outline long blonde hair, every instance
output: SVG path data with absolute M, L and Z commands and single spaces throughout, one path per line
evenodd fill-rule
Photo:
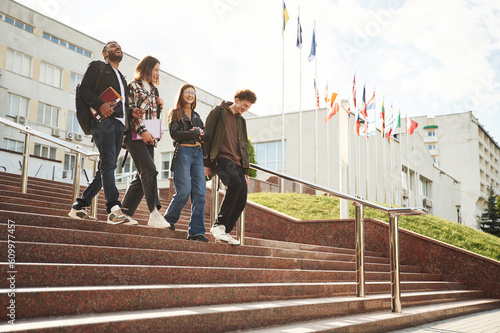
M 173 122 L 174 121 L 182 122 L 185 103 L 182 97 L 186 89 L 191 88 L 195 90 L 196 91 L 195 87 L 191 84 L 187 83 L 180 87 L 177 98 L 176 107 L 170 110 L 169 117 L 169 123 Z M 196 95 L 195 96 L 194 102 L 190 105 L 192 110 L 196 109 L 197 102 Z

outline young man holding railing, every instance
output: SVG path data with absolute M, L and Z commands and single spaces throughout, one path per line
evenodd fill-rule
M 92 182 L 73 205 L 68 215 L 76 219 L 87 220 L 91 219 L 87 212 L 86 207 L 90 206 L 92 200 L 103 187 L 108 215 L 108 223 L 117 224 L 121 223 L 129 225 L 139 224 L 121 211 L 121 204 L 119 200 L 119 194 L 115 182 L 115 170 L 118 156 L 122 146 L 125 126 L 128 117 L 127 113 L 129 109 L 127 84 L 124 77 L 118 70 L 119 64 L 123 57 L 122 49 L 117 42 L 113 41 L 107 43 L 104 47 L 102 53 L 106 63 L 99 61 L 92 61 L 83 77 L 79 90 L 82 98 L 92 108 L 99 111 L 103 118 L 98 121 L 97 117 L 92 121 L 91 130 L 93 141 L 99 152 L 99 162 L 98 169 Z M 98 98 L 110 86 L 123 97 L 119 103 L 109 102 L 105 103 Z
M 249 162 L 248 137 L 245 119 L 241 116 L 256 102 L 256 94 L 249 90 L 240 90 L 234 96 L 235 102 L 222 101 L 220 105 L 211 110 L 206 120 L 206 129 L 209 135 L 209 141 L 204 142 L 208 157 L 204 161 L 206 176 L 210 176 L 213 170 L 220 178 L 223 183 L 227 188 L 218 216 L 213 226 L 210 230 L 217 242 L 222 242 L 237 246 L 241 243 L 229 235 L 246 205 L 247 198 Z

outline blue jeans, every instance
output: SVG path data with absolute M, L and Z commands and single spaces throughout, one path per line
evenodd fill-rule
M 72 206 L 76 209 L 90 206 L 92 200 L 99 192 L 103 187 L 106 200 L 107 213 L 110 213 L 112 207 L 116 205 L 121 206 L 119 199 L 119 194 L 115 182 L 115 172 L 118 156 L 120 152 L 123 140 L 124 124 L 112 117 L 103 119 L 100 123 L 93 121 L 91 127 L 91 133 L 95 144 L 99 152 L 99 158 L 98 169 L 93 180 L 85 190 L 81 198 L 77 198 L 77 203 Z
M 188 232 L 189 236 L 204 235 L 205 231 L 204 220 L 206 185 L 203 162 L 203 153 L 201 147 L 190 147 L 181 145 L 178 152 L 173 179 L 176 192 L 165 214 L 165 218 L 170 224 L 174 225 L 179 219 L 182 210 L 191 196 L 191 218 L 189 224 Z

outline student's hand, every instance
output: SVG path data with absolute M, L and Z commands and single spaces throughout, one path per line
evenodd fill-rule
M 211 175 L 211 168 L 209 167 L 204 167 L 205 176 L 210 177 Z
M 114 103 L 109 102 L 102 104 L 100 108 L 99 109 L 100 112 L 105 118 L 110 116 L 114 113 L 114 109 L 113 108 L 118 104 Z
M 156 98 L 156 103 L 159 109 L 161 109 L 163 107 L 164 103 L 163 99 L 158 96 Z
M 249 185 L 249 176 L 247 175 L 245 175 L 245 178 L 246 182 L 248 188 Z
M 142 133 L 141 134 L 141 135 L 143 142 L 149 145 L 152 145 L 156 147 L 156 141 L 154 137 L 150 132 L 146 131 Z
M 144 112 L 144 110 L 138 108 L 134 108 L 132 111 L 132 116 L 137 119 L 142 119 Z

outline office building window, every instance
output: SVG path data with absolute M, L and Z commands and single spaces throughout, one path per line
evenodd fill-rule
M 435 136 L 436 135 L 435 131 L 429 131 L 428 134 L 428 136 Z
M 30 26 L 14 19 L 4 15 L 0 15 L 0 20 L 15 26 L 19 28 L 28 32 L 33 33 L 33 27 Z
M 35 144 L 34 155 L 37 156 L 50 159 L 56 159 L 57 149 L 57 148 L 47 146 L 39 144 Z
M 162 154 L 161 173 L 161 179 L 168 179 L 171 175 L 170 167 L 171 165 L 171 160 L 173 153 L 171 152 L 167 152 L 169 153 L 164 153 Z
M 428 149 L 431 150 L 435 150 L 436 149 L 436 145 L 434 144 L 430 145 L 428 145 Z
M 90 58 L 91 56 L 91 52 L 90 52 L 72 44 L 57 37 L 51 35 L 45 32 L 43 34 L 43 38 L 51 42 L 59 45 L 66 48 Z
M 80 128 L 76 114 L 76 113 L 68 111 L 67 114 L 67 124 L 66 128 L 67 132 L 81 133 L 80 132 Z
M 28 113 L 29 103 L 29 99 L 13 94 L 9 93 L 8 96 L 8 106 L 7 110 L 6 115 L 14 117 L 19 116 L 27 117 Z
M 71 92 L 75 92 L 76 91 L 76 87 L 82 80 L 82 76 L 74 73 L 71 73 L 70 77 L 71 79 Z
M 24 150 L 24 142 L 10 139 L 4 137 L 3 144 L 4 149 L 17 152 L 21 152 L 21 154 Z
M 32 57 L 18 52 L 8 48 L 7 52 L 7 56 L 6 69 L 13 72 L 27 77 L 31 77 Z
M 54 127 L 58 127 L 59 125 L 59 117 L 60 109 L 50 105 L 42 103 L 38 103 L 37 121 L 38 123 L 43 124 Z
M 55 87 L 59 88 L 61 87 L 62 69 L 54 66 L 47 63 L 42 62 L 41 64 L 40 79 L 41 82 L 48 84 Z
M 254 145 L 255 147 L 257 164 L 272 170 L 281 170 L 281 153 L 282 155 L 281 146 L 281 139 L 280 141 L 276 141 L 257 143 Z M 285 140 L 285 162 L 284 167 L 286 171 L 286 147 L 287 145 Z

